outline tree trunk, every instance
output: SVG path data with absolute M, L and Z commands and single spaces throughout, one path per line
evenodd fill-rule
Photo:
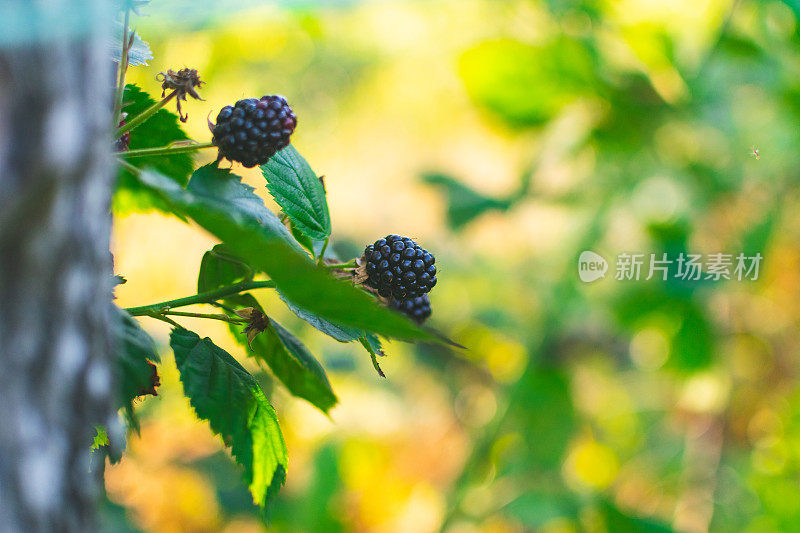
M 109 365 L 112 344 L 108 311 L 112 290 L 112 263 L 109 251 L 112 174 L 110 150 L 111 68 L 106 33 L 110 28 L 106 2 L 83 0 L 13 0 L 0 7 L 0 62 L 0 532 L 93 531 L 94 506 L 99 493 L 98 471 L 90 472 L 89 454 L 94 424 L 108 422 L 111 413 L 112 373 Z

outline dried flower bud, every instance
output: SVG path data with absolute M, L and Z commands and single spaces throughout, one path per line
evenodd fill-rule
M 180 104 L 181 100 L 186 101 L 188 95 L 198 100 L 203 100 L 196 91 L 195 87 L 199 87 L 203 84 L 196 69 L 183 68 L 176 72 L 169 68 L 166 73 L 160 72 L 155 78 L 162 83 L 162 99 L 167 91 L 174 91 L 176 96 L 177 106 L 177 111 L 182 122 L 186 122 L 188 115 L 184 116 L 182 113 Z
M 257 334 L 265 330 L 269 324 L 269 317 L 260 310 L 252 307 L 248 307 L 234 311 L 236 315 L 247 320 L 249 322 L 243 331 L 247 337 L 248 345 L 252 350 L 252 342 Z

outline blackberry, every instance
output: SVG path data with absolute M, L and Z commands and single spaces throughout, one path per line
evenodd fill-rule
M 419 324 L 422 324 L 427 318 L 431 316 L 432 310 L 429 298 L 427 294 L 418 297 L 401 300 L 397 300 L 391 299 L 390 306 L 395 309 L 406 315 Z
M 422 248 L 411 239 L 394 235 L 389 235 L 366 247 L 364 254 L 367 278 L 365 284 L 377 290 L 382 297 L 391 297 L 397 300 L 419 297 L 430 291 L 437 282 L 435 260 L 434 256 Z
M 291 135 L 297 124 L 296 116 L 282 95 L 267 95 L 260 99 L 250 98 L 237 101 L 234 106 L 226 106 L 221 109 L 217 117 L 217 121 L 212 130 L 214 143 L 219 149 L 218 159 L 226 158 L 231 161 L 237 161 L 248 168 L 266 163 L 276 152 L 289 144 Z

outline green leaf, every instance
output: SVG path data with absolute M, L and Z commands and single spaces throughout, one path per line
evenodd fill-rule
M 349 281 L 337 280 L 311 260 L 275 216 L 265 219 L 240 208 L 237 200 L 248 187 L 231 178 L 229 187 L 217 187 L 219 196 L 208 197 L 204 188 L 190 186 L 186 191 L 172 181 L 152 172 L 144 171 L 139 178 L 147 185 L 160 192 L 173 208 L 184 213 L 225 243 L 234 254 L 247 260 L 248 264 L 269 275 L 283 295 L 295 305 L 334 323 L 374 332 L 386 337 L 407 340 L 417 339 L 440 342 L 440 337 L 418 327 L 409 320 L 381 306 L 366 292 L 355 287 Z M 203 167 L 195 173 L 225 172 L 209 167 Z
M 249 345 L 241 326 L 230 325 L 229 328 L 239 343 L 246 349 L 248 354 L 265 363 L 293 395 L 306 399 L 325 413 L 338 402 L 323 368 L 305 346 L 289 332 L 272 320 L 267 329 L 259 333 Z M 198 278 L 198 292 L 214 289 L 241 281 L 247 274 L 245 266 L 222 245 L 217 245 L 203 257 Z M 245 293 L 226 298 L 222 302 L 230 307 L 237 308 L 252 307 L 264 312 L 258 301 L 250 294 Z
M 97 454 L 101 455 L 101 461 L 104 463 L 106 456 L 112 465 L 120 462 L 126 444 L 124 438 L 118 443 L 112 443 L 107 430 L 103 425 L 95 425 L 95 429 L 96 433 L 90 448 L 93 456 Z
M 91 446 L 91 450 L 99 450 L 101 447 L 110 445 L 110 443 L 106 429 L 102 426 L 98 425 L 95 425 L 96 434 L 93 439 L 93 442 Z
M 187 187 L 188 194 L 184 194 L 182 200 L 191 202 L 193 208 L 198 208 L 204 211 L 202 218 L 212 224 L 217 220 L 235 223 L 239 226 L 256 225 L 267 237 L 281 240 L 303 256 L 307 257 L 306 253 L 293 237 L 287 228 L 273 212 L 267 209 L 262 199 L 254 193 L 255 188 L 241 182 L 241 177 L 232 173 L 227 169 L 220 169 L 213 163 L 199 168 L 193 173 Z M 239 235 L 245 237 L 247 231 Z M 172 188 L 174 192 L 182 191 Z
M 118 347 L 115 370 L 118 383 L 118 408 L 126 408 L 132 417 L 132 401 L 144 391 L 151 387 L 153 376 L 153 367 L 151 363 L 159 363 L 160 359 L 153 339 L 141 328 L 136 320 L 120 308 L 114 306 Z
M 315 253 L 315 242 L 309 237 L 303 233 L 298 229 L 296 224 L 289 219 L 289 228 L 292 235 L 298 242 L 304 248 L 313 254 Z
M 267 329 L 256 335 L 248 347 L 247 337 L 240 326 L 230 325 L 230 329 L 239 343 L 247 350 L 248 354 L 265 363 L 292 395 L 305 399 L 325 413 L 338 402 L 323 367 L 302 342 L 271 318 Z M 226 304 L 235 307 L 253 307 L 263 312 L 263 308 L 251 294 L 240 294 L 225 300 Z
M 323 240 L 331 235 L 331 222 L 324 187 L 316 174 L 305 160 L 293 146 L 289 145 L 277 153 L 265 164 L 261 166 L 262 173 L 268 182 L 268 190 L 283 210 L 302 233 L 315 240 Z
M 287 299 L 279 292 L 279 296 L 289 309 L 302 319 L 318 330 L 330 336 L 340 342 L 348 342 L 356 340 L 365 333 L 361 330 L 345 326 L 339 326 L 322 318 L 295 305 Z
M 217 244 L 209 251 L 205 253 L 201 261 L 198 278 L 198 293 L 210 291 L 229 285 L 237 283 L 252 277 L 253 272 L 251 268 L 240 259 L 236 257 L 222 244 Z
M 180 127 L 177 115 L 165 109 L 160 109 L 146 121 L 130 133 L 130 150 L 165 146 L 177 141 L 188 140 L 187 136 Z M 147 187 L 143 187 L 139 180 L 129 172 L 120 167 L 114 199 L 114 211 L 120 213 L 157 209 L 171 214 L 170 206 Z M 185 152 L 171 155 L 141 157 L 128 161 L 139 168 L 152 168 L 182 186 L 186 184 L 194 166 L 191 153 Z M 134 85 L 128 84 L 123 97 L 123 110 L 131 119 L 156 102 L 149 95 Z
M 301 341 L 275 321 L 271 320 L 267 330 L 256 336 L 252 344 L 257 357 L 264 360 L 273 372 L 286 386 L 293 395 L 301 397 L 307 400 L 325 413 L 338 402 L 322 366 Z
M 369 333 L 365 334 L 365 338 L 372 351 L 377 355 L 382 356 L 386 356 L 386 353 L 384 352 L 382 344 L 380 340 L 376 335 Z
M 265 508 L 285 480 L 287 464 L 287 451 L 274 409 L 253 377 L 229 354 L 217 346 L 208 338 L 201 339 L 198 335 L 182 328 L 174 328 L 170 336 L 170 342 L 186 395 L 199 418 L 208 421 L 213 431 L 221 436 L 226 445 L 230 446 L 236 462 L 244 467 L 244 476 L 249 486 L 255 504 Z
M 458 230 L 472 220 L 485 212 L 492 210 L 506 211 L 513 203 L 508 199 L 497 199 L 485 196 L 467 186 L 448 176 L 439 174 L 430 174 L 422 177 L 423 182 L 437 187 L 442 190 L 447 200 L 447 209 L 446 213 L 448 225 L 454 230 Z

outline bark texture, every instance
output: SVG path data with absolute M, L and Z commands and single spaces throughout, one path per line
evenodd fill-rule
M 113 348 L 108 310 L 112 292 L 112 263 L 109 251 L 112 174 L 110 150 L 111 68 L 106 33 L 110 26 L 106 2 L 91 0 L 11 0 L 2 7 L 21 14 L 14 28 L 0 21 L 0 32 L 17 40 L 0 40 L 0 532 L 93 531 L 96 498 L 101 495 L 97 470 L 90 472 L 89 452 L 94 424 L 108 422 L 111 413 L 112 375 L 109 362 Z

